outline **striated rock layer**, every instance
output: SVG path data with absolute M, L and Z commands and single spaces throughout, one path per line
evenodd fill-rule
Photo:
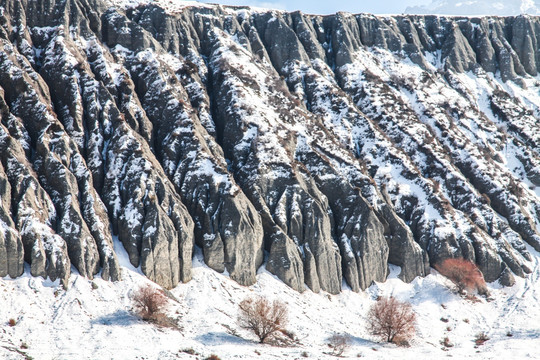
M 528 263 L 540 248 L 540 54 L 540 19 L 535 17 L 471 18 L 420 16 L 381 17 L 340 13 L 326 17 L 208 5 L 161 8 L 158 3 L 123 6 L 102 0 L 22 1 L 0 0 L 0 276 L 20 277 L 27 262 L 32 275 L 68 281 L 72 264 L 83 276 L 119 280 L 121 275 L 113 238 L 123 245 L 133 266 L 138 267 L 152 280 L 169 289 L 191 279 L 191 260 L 195 245 L 202 249 L 205 264 L 244 285 L 252 285 L 261 264 L 295 290 L 340 292 L 344 283 L 356 292 L 387 278 L 390 263 L 399 266 L 404 282 L 429 273 L 430 266 L 448 257 L 463 257 L 477 263 L 487 280 L 509 285 L 529 272 Z

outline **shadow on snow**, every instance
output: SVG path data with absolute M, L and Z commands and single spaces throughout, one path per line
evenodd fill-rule
M 131 312 L 124 310 L 117 310 L 116 312 L 99 317 L 91 320 L 91 325 L 107 325 L 126 326 L 130 326 L 141 322 L 141 320 Z

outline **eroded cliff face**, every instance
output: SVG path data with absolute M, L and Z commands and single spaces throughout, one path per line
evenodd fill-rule
M 406 281 L 428 274 L 431 265 L 447 257 L 463 257 L 477 263 L 487 280 L 509 285 L 529 272 L 530 248 L 540 251 L 540 78 L 540 19 L 533 17 L 489 18 L 450 18 L 427 16 L 380 17 L 339 13 L 326 17 L 215 6 L 180 7 L 173 11 L 149 4 L 126 8 L 101 0 L 27 1 L 1 0 L 0 11 L 0 276 L 21 276 L 26 261 L 33 275 L 68 281 L 72 264 L 83 276 L 119 280 L 121 273 L 114 242 L 117 238 L 129 255 L 129 261 L 160 285 L 170 288 L 191 279 L 191 260 L 195 245 L 201 248 L 207 265 L 246 286 L 255 283 L 257 269 L 262 265 L 294 289 L 339 293 L 344 280 L 356 292 L 388 277 L 388 263 L 401 266 L 400 277 Z

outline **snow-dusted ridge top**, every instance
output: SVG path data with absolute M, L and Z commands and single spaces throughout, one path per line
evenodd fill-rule
M 110 4 L 115 7 L 123 9 L 131 9 L 139 6 L 150 5 L 158 6 L 165 10 L 169 14 L 176 14 L 189 7 L 204 8 L 209 9 L 218 7 L 232 11 L 238 11 L 238 8 L 242 8 L 242 10 L 248 9 L 252 12 L 285 12 L 284 10 L 267 8 L 254 6 L 232 6 L 209 3 L 205 3 L 197 1 L 171 0 L 105 0 Z
M 479 1 L 434 1 L 431 5 L 407 7 L 403 13 L 385 13 L 375 14 L 375 16 L 386 17 L 391 17 L 407 15 L 435 15 L 443 17 L 482 17 L 505 16 L 514 16 L 523 15 L 536 16 L 540 15 L 540 10 L 534 2 L 529 0 L 520 0 L 518 4 L 504 4 L 503 2 Z M 289 11 L 278 9 L 254 6 L 225 5 L 206 3 L 195 1 L 173 0 L 105 0 L 110 4 L 119 8 L 127 9 L 139 6 L 152 4 L 161 7 L 170 14 L 178 13 L 187 7 L 195 7 L 204 8 L 221 7 L 229 9 L 238 8 L 248 8 L 253 12 L 268 12 L 275 11 L 284 13 Z M 355 14 L 363 14 L 367 15 L 369 14 L 360 12 Z
M 134 8 L 138 6 L 148 5 L 152 4 L 161 7 L 171 13 L 178 12 L 187 7 L 194 6 L 211 8 L 217 5 L 198 2 L 199 1 L 168 0 L 105 0 L 110 4 L 119 8 L 125 9 Z

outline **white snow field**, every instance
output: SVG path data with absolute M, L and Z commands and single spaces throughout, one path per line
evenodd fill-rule
M 221 359 L 333 359 L 326 341 L 334 333 L 350 335 L 353 344 L 344 352 L 343 358 L 396 359 L 435 359 L 449 357 L 457 359 L 540 359 L 540 275 L 539 254 L 530 248 L 533 255 L 532 272 L 526 279 L 519 278 L 512 288 L 504 288 L 495 283 L 489 284 L 490 299 L 479 297 L 479 303 L 466 300 L 453 292 L 451 283 L 437 272 L 407 284 L 398 279 L 399 268 L 393 267 L 389 279 L 384 283 L 374 284 L 364 292 L 354 293 L 346 288 L 340 295 L 315 294 L 308 290 L 301 294 L 292 290 L 261 267 L 256 285 L 244 287 L 205 266 L 199 253 L 194 258 L 193 280 L 186 284 L 181 284 L 171 291 L 177 301 L 170 300 L 170 316 L 179 318 L 180 329 L 161 328 L 138 319 L 131 310 L 131 296 L 140 285 L 150 282 L 131 266 L 123 266 L 123 280 L 115 283 L 96 278 L 92 281 L 72 274 L 68 290 L 63 290 L 59 283 L 25 275 L 17 279 L 0 278 L 0 359 L 9 359 L 204 359 L 214 353 Z M 289 328 L 300 340 L 300 344 L 292 347 L 278 347 L 258 344 L 253 335 L 239 328 L 236 322 L 238 303 L 247 296 L 255 294 L 284 301 L 289 309 Z M 409 348 L 379 342 L 366 330 L 366 314 L 378 295 L 392 296 L 411 302 L 417 315 L 417 334 Z M 483 331 L 491 338 L 481 346 L 475 346 L 475 335 Z M 446 336 L 454 346 L 446 349 L 440 343 Z M 192 348 L 197 355 L 191 355 L 183 351 Z M 8 324 L 11 318 L 16 321 L 15 327 Z

